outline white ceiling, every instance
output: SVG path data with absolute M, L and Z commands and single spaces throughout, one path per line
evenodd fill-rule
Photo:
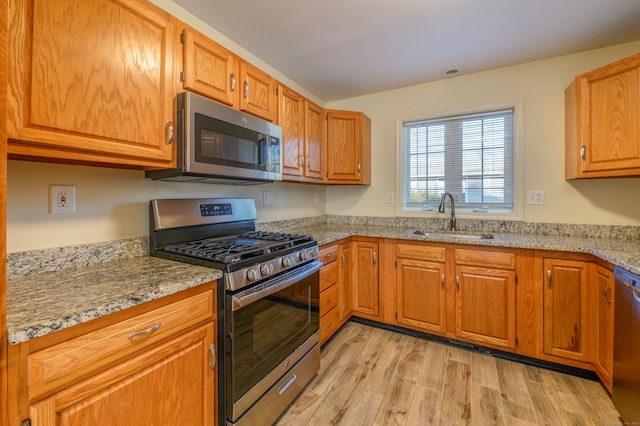
M 326 102 L 441 79 L 445 70 L 460 69 L 460 75 L 633 41 L 640 40 L 640 0 L 323 0 L 173 0 L 178 4 L 315 95 Z

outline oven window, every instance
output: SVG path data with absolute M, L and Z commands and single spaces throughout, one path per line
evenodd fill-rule
M 267 146 L 266 136 L 260 133 L 196 113 L 195 118 L 195 158 L 197 162 L 235 167 L 254 170 L 266 170 Z
M 232 339 L 231 343 L 232 393 L 234 403 L 319 329 L 318 295 L 319 291 L 319 272 L 316 273 L 284 290 L 259 300 L 231 313 L 232 317 L 231 323 Z

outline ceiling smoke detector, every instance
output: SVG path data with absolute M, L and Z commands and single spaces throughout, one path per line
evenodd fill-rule
M 456 75 L 460 72 L 460 70 L 456 68 L 452 68 L 450 69 L 445 69 L 441 74 L 446 77 L 448 77 Z

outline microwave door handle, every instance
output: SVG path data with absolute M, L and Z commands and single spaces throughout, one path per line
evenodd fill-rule
M 288 287 L 310 276 L 314 273 L 320 270 L 323 264 L 318 261 L 314 261 L 309 268 L 306 268 L 303 272 L 294 274 L 283 279 L 279 282 L 256 291 L 250 291 L 243 294 L 239 294 L 232 297 L 232 311 L 238 310 L 254 302 L 279 291 Z
M 258 166 L 267 166 L 268 164 L 269 159 L 268 148 L 269 148 L 268 141 L 268 137 L 259 140 L 258 143 Z

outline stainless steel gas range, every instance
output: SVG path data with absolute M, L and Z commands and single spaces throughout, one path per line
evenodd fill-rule
M 294 234 L 255 231 L 257 215 L 254 199 L 223 199 L 208 198 L 203 199 L 168 199 L 151 201 L 151 255 L 220 269 L 224 274 L 218 289 L 218 307 L 219 410 L 218 423 L 233 425 L 263 425 L 273 423 L 317 372 L 320 365 L 319 327 L 319 269 L 323 264 L 316 259 L 319 253 L 317 242 L 310 236 Z

